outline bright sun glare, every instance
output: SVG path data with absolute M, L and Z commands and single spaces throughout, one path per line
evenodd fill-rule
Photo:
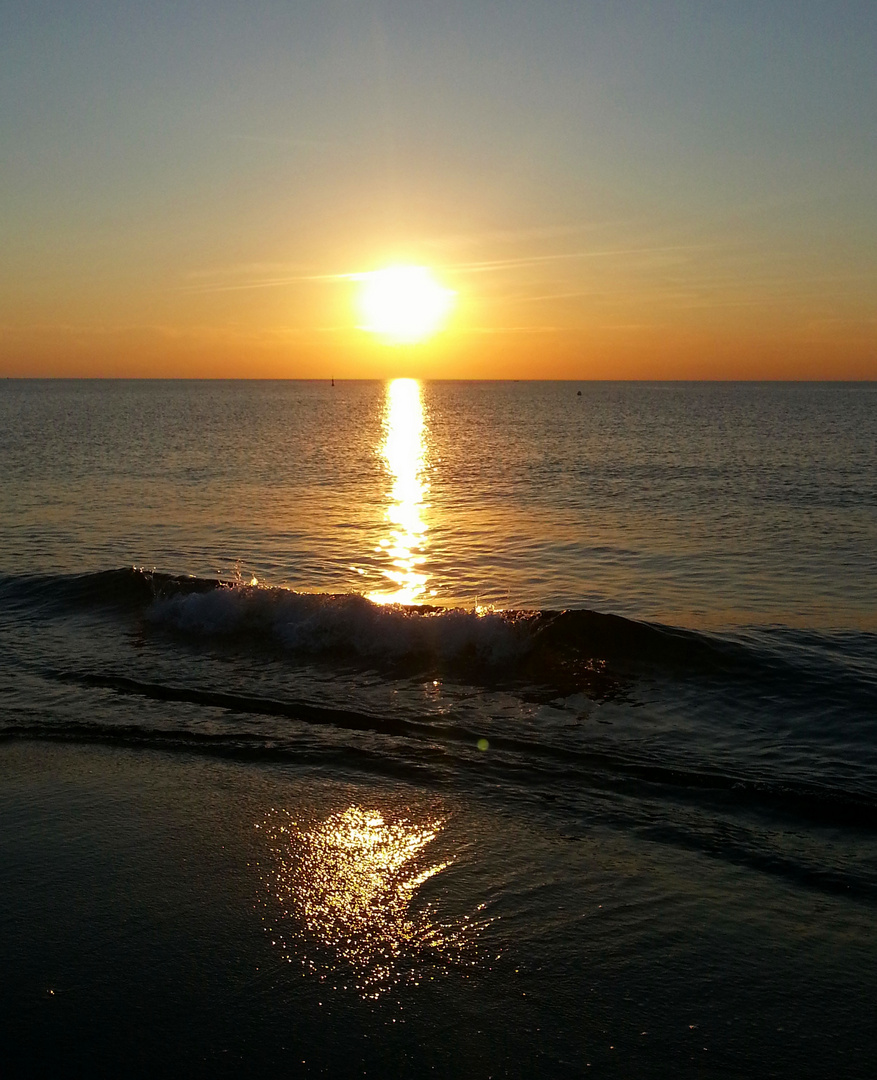
M 358 308 L 364 320 L 362 328 L 375 334 L 390 344 L 413 344 L 424 340 L 440 329 L 452 305 L 455 294 L 437 281 L 428 267 L 397 264 L 387 268 L 359 275 Z

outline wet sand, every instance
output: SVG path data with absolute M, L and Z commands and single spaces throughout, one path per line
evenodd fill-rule
M 575 1076 L 871 1076 L 877 1057 L 872 1011 L 877 987 L 877 936 L 871 909 L 706 858 L 603 829 L 574 835 L 438 792 L 390 782 L 150 750 L 12 741 L 0 745 L 0 1008 L 4 1017 L 3 1076 Z M 366 814 L 383 839 L 371 870 L 350 842 Z

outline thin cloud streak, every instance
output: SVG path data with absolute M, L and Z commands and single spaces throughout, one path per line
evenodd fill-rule
M 451 234 L 429 238 L 425 242 L 428 246 L 439 248 L 517 243 L 522 241 L 555 240 L 565 237 L 575 236 L 608 228 L 616 228 L 630 226 L 631 222 L 623 220 L 606 220 L 586 224 L 568 225 L 535 226 L 518 229 L 502 229 L 488 230 L 478 233 Z
M 265 145 L 284 147 L 325 148 L 339 145 L 336 141 L 330 140 L 312 139 L 289 136 L 260 135 L 243 133 L 231 133 L 227 136 L 230 140 L 252 142 Z
M 322 274 L 318 275 L 301 275 L 232 284 L 220 284 L 197 286 L 182 286 L 180 291 L 195 293 L 208 293 L 249 290 L 278 287 L 288 285 L 321 282 L 337 282 L 341 280 L 352 278 L 356 275 L 344 274 Z
M 553 262 L 632 255 L 644 255 L 686 251 L 703 250 L 707 245 L 663 245 L 646 247 L 607 249 L 557 253 L 517 258 L 448 264 L 440 268 L 451 273 L 486 273 Z M 342 272 L 318 274 L 301 274 L 290 276 L 274 277 L 256 281 L 183 287 L 183 291 L 200 292 L 215 292 L 277 287 L 302 283 L 356 281 L 364 279 L 372 270 L 358 270 Z M 226 271 L 229 275 L 235 271 Z M 209 276 L 205 273 L 197 276 Z
M 447 269 L 457 272 L 479 273 L 558 261 L 597 258 L 628 255 L 653 254 L 666 252 L 702 250 L 708 245 L 664 245 L 647 247 L 593 250 L 541 255 L 502 260 L 490 260 L 449 265 Z

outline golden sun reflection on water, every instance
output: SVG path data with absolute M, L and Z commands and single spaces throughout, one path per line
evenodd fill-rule
M 390 584 L 389 588 L 375 590 L 367 594 L 370 600 L 384 604 L 422 604 L 428 595 L 427 584 L 430 576 L 424 571 L 427 525 L 424 517 L 425 499 L 428 489 L 426 478 L 426 433 L 420 383 L 413 379 L 394 379 L 388 386 L 382 452 L 392 483 L 389 506 L 386 516 L 390 524 L 389 536 L 381 540 L 377 552 L 390 563 L 380 571 Z
M 274 811 L 261 827 L 265 832 L 272 852 L 272 871 L 263 879 L 272 909 L 282 917 L 271 927 L 272 942 L 284 949 L 290 961 L 299 957 L 306 970 L 346 986 L 351 985 L 364 997 L 377 998 L 400 982 L 418 983 L 438 966 L 474 963 L 474 943 L 484 924 L 468 918 L 442 924 L 435 919 L 430 905 L 411 907 L 419 887 L 450 865 L 446 862 L 428 864 L 422 854 L 443 828 L 443 820 L 387 822 L 380 811 L 353 805 L 314 825 L 300 826 L 284 811 Z

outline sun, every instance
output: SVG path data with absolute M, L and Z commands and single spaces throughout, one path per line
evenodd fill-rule
M 415 265 L 395 265 L 382 269 L 357 275 L 360 285 L 356 304 L 363 319 L 361 328 L 373 333 L 389 344 L 412 344 L 425 340 L 441 328 L 453 304 L 455 294 L 437 281 L 429 268 Z

